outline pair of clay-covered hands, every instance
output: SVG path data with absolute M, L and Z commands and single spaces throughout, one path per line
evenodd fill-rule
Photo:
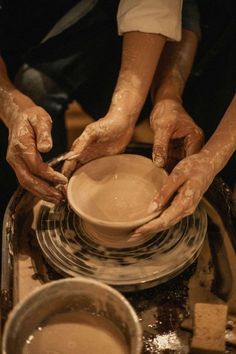
M 75 140 L 64 164 L 61 173 L 54 171 L 47 163 L 43 162 L 40 153 L 49 151 L 52 147 L 51 128 L 51 118 L 43 108 L 34 105 L 25 107 L 19 106 L 9 126 L 9 143 L 7 155 L 7 160 L 13 168 L 21 185 L 35 195 L 45 200 L 55 203 L 61 202 L 63 196 L 56 185 L 61 184 L 66 184 L 67 180 L 78 165 L 83 164 L 98 157 L 117 154 L 123 151 L 132 137 L 135 123 L 124 116 L 117 118 L 109 113 L 104 117 L 88 125 L 80 136 Z M 200 150 L 203 144 L 203 133 L 183 108 L 181 103 L 174 100 L 167 99 L 159 102 L 154 106 L 151 116 L 151 126 L 154 132 L 153 161 L 157 166 L 166 168 L 170 173 L 165 184 L 160 192 L 155 196 L 151 205 L 151 209 L 162 209 L 169 201 L 169 205 L 158 218 L 140 227 L 133 232 L 134 237 L 159 231 L 170 227 L 195 210 L 203 194 L 211 183 L 215 175 L 214 169 L 210 167 L 211 156 Z

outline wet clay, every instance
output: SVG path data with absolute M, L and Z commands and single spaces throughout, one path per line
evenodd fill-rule
M 110 227 L 115 222 L 126 222 L 135 221 L 145 217 L 149 218 L 149 206 L 155 194 L 159 191 L 167 177 L 166 172 L 162 169 L 156 167 L 149 159 L 136 155 L 123 154 L 123 155 L 112 156 L 99 159 L 90 162 L 79 169 L 71 178 L 67 191 L 69 202 L 74 210 L 92 222 L 91 218 L 96 218 L 98 224 L 104 222 L 111 222 Z
M 92 198 L 88 199 L 86 207 L 86 211 L 92 216 L 102 220 L 115 221 L 127 221 L 136 220 L 146 215 L 150 203 L 156 191 L 154 184 L 148 182 L 138 176 L 131 176 L 126 173 L 122 173 L 118 174 L 115 174 L 109 178 L 106 184 L 104 184 L 104 188 L 97 188 Z
M 84 311 L 77 311 L 57 314 L 50 319 L 43 325 L 37 328 L 27 339 L 23 349 L 22 354 L 90 354 L 94 353 L 99 354 L 128 354 L 129 352 L 125 339 L 120 331 L 112 322 L 107 319 L 91 315 Z

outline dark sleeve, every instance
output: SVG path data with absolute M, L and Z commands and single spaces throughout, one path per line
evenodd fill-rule
M 199 9 L 196 0 L 185 0 L 183 1 L 182 18 L 182 28 L 191 31 L 195 33 L 200 40 L 201 37 L 201 33 L 200 20 Z
M 20 62 L 24 61 L 25 56 L 29 53 L 31 49 L 39 46 L 41 41 L 53 26 L 74 4 L 81 0 L 19 0 L 15 1 L 9 0 L 0 0 L 0 53 L 7 65 L 8 69 L 18 66 Z

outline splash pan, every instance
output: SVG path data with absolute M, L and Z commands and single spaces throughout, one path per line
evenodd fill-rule
M 206 234 L 207 226 L 207 217 L 204 207 L 200 204 L 194 214 L 184 219 L 173 227 L 146 239 L 130 243 L 123 241 L 119 242 L 116 238 L 104 239 L 90 231 L 79 216 L 74 213 L 66 204 L 56 206 L 42 202 L 37 222 L 37 239 L 47 261 L 60 273 L 65 276 L 81 276 L 90 277 L 106 283 L 115 287 L 122 291 L 131 291 L 148 288 L 164 282 L 174 277 L 195 261 L 199 254 Z

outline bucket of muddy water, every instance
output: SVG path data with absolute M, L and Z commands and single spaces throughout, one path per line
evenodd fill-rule
M 140 354 L 142 347 L 142 330 L 136 313 L 125 297 L 112 287 L 92 279 L 76 277 L 78 278 L 68 278 L 51 282 L 39 288 L 14 307 L 9 316 L 4 329 L 3 338 L 3 354 L 98 354 Z

